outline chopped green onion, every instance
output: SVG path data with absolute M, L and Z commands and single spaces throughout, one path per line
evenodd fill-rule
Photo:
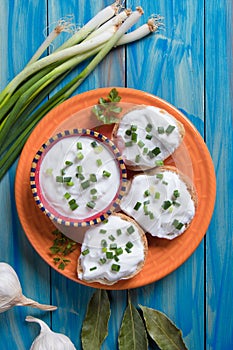
M 130 249 L 133 247 L 133 243 L 130 241 L 126 243 L 126 247 Z
M 97 268 L 98 267 L 94 266 L 90 268 L 90 271 L 96 270 Z
M 167 185 L 168 185 L 168 182 L 166 181 L 162 181 L 162 184 Z
M 173 196 L 174 198 L 178 198 L 180 195 L 179 190 L 174 190 L 173 192 Z
M 137 141 L 137 133 L 133 132 L 131 136 L 131 140 L 136 143 Z
M 152 124 L 148 123 L 146 127 L 146 131 L 148 132 L 152 132 L 151 131 L 153 127 Z
M 106 177 L 109 178 L 111 175 L 111 173 L 106 170 L 104 170 L 102 175 L 104 176 L 102 177 Z
M 102 160 L 101 159 L 97 159 L 96 162 L 96 163 L 99 168 L 102 164 Z
M 75 177 L 76 175 L 76 179 L 77 178 L 81 180 L 81 181 L 85 179 L 84 175 L 80 173 L 76 173 Z
M 64 195 L 64 198 L 68 200 L 71 196 L 70 193 L 66 192 Z
M 143 206 L 144 214 L 145 215 L 149 215 L 149 213 L 148 206 L 146 205 Z
M 184 225 L 183 223 L 179 222 L 179 223 L 176 227 L 176 229 L 180 230 Z
M 176 219 L 175 218 L 172 224 L 172 225 L 176 227 L 179 223 L 180 222 Z
M 148 148 L 146 146 L 143 150 L 143 153 L 144 155 L 148 153 Z
M 133 209 L 137 211 L 138 211 L 142 203 L 141 202 L 137 202 L 134 207 Z
M 107 260 L 104 258 L 100 258 L 99 260 L 100 264 L 105 264 Z
M 152 139 L 152 135 L 151 134 L 147 134 L 146 137 L 147 140 L 151 140 Z
M 116 231 L 118 236 L 122 234 L 122 233 L 121 229 L 117 229 L 117 231 Z
M 175 126 L 169 125 L 166 130 L 166 134 L 171 134 L 172 132 L 175 128 Z
M 69 167 L 69 166 L 73 165 L 73 162 L 71 161 L 67 161 L 69 160 L 65 161 L 65 165 Z
M 52 175 L 53 171 L 53 169 L 52 168 L 48 168 L 48 170 L 47 168 L 45 172 L 46 174 L 47 175 Z
M 112 259 L 113 257 L 113 252 L 111 252 L 107 251 L 106 254 L 106 258 L 108 259 Z
M 162 178 L 163 180 L 163 174 L 159 173 L 157 175 L 156 173 L 156 178 L 161 180 Z
M 160 197 L 160 192 L 155 192 L 154 198 L 157 199 L 161 198 Z
M 138 146 L 141 148 L 143 148 L 145 144 L 143 141 L 139 140 L 138 142 Z
M 119 272 L 120 268 L 120 265 L 116 264 L 112 264 L 111 269 L 112 271 Z
M 78 208 L 79 207 L 78 204 L 77 204 L 75 199 L 71 199 L 68 203 L 70 207 L 70 208 L 72 211 Z
M 97 190 L 94 188 L 93 187 L 90 191 L 91 194 L 93 195 L 97 193 Z
M 164 127 L 158 127 L 158 129 L 157 129 L 159 134 L 163 134 L 164 132 Z
M 112 241 L 115 241 L 115 237 L 112 235 L 111 234 L 108 238 Z
M 101 242 L 101 246 L 103 247 L 107 247 L 107 245 L 108 245 L 106 240 L 104 239 L 102 239 Z
M 101 229 L 100 228 L 99 233 L 104 234 L 106 234 L 107 230 L 103 229 Z
M 93 182 L 97 182 L 97 178 L 95 174 L 90 174 L 90 181 Z
M 95 201 L 99 198 L 96 196 L 92 196 L 92 200 Z
M 119 248 L 117 248 L 115 252 L 117 254 L 115 255 L 119 255 L 123 254 L 123 250 L 120 246 Z
M 125 132 L 125 133 L 127 136 L 131 136 L 132 132 L 131 130 L 127 129 Z
M 78 160 L 82 160 L 84 157 L 83 153 L 82 152 L 78 152 L 77 154 L 77 158 Z
M 151 159 L 155 157 L 155 153 L 154 155 L 153 151 L 149 151 L 148 154 L 148 155 L 150 158 Z
M 94 148 L 98 146 L 96 141 L 92 141 L 94 142 L 91 142 L 91 146 Z
M 102 250 L 102 252 L 106 253 L 107 251 L 107 247 L 103 247 Z
M 81 142 L 77 142 L 77 149 L 80 150 L 82 149 L 82 143 Z
M 90 185 L 90 182 L 91 181 L 87 180 L 83 182 L 82 181 L 81 185 L 83 189 L 87 189 Z
M 56 176 L 56 182 L 61 183 L 63 183 L 63 176 Z
M 78 173 L 82 173 L 83 171 L 83 167 L 80 165 L 78 165 L 77 168 L 76 168 Z
M 131 125 L 131 129 L 134 133 L 137 129 L 137 125 Z
M 96 147 L 94 147 L 94 149 L 95 153 L 99 154 L 100 153 L 103 151 L 103 147 L 100 145 Z
M 94 201 L 91 201 L 87 202 L 86 206 L 91 209 L 95 209 L 94 208 L 96 204 Z
M 110 250 L 114 250 L 117 249 L 117 244 L 115 243 L 111 243 L 110 246 Z
M 132 234 L 135 230 L 133 226 L 131 224 L 131 226 L 127 228 L 127 232 L 130 234 Z
M 172 201 L 171 203 L 168 199 L 167 201 L 164 201 L 162 205 L 162 207 L 165 211 L 166 210 L 172 205 Z
M 138 163 L 140 162 L 140 155 L 138 153 L 135 158 L 135 162 Z
M 145 190 L 144 193 L 144 197 L 146 197 L 150 196 L 150 191 L 149 190 Z
M 66 185 L 70 187 L 74 186 L 74 182 L 73 181 L 69 181 L 65 183 L 67 184 Z M 65 182 L 65 181 L 64 180 L 64 182 Z
M 130 147 L 134 144 L 133 143 L 132 141 L 128 141 L 126 142 L 125 143 L 125 147 Z
M 179 202 L 173 201 L 173 205 L 177 207 L 179 207 L 181 204 Z
M 127 253 L 131 253 L 131 250 L 130 249 L 126 247 L 125 250 Z
M 159 147 L 155 147 L 152 151 L 152 153 L 156 156 L 161 153 L 161 151 Z
M 154 218 L 154 214 L 151 212 L 149 212 L 150 221 L 151 220 L 155 219 Z
M 82 255 L 84 255 L 84 256 L 88 254 L 90 253 L 88 252 L 90 252 L 88 248 L 86 249 L 83 251 L 82 250 Z
M 165 163 L 161 160 L 156 160 L 155 163 L 156 166 L 163 166 L 164 164 Z
M 63 180 L 63 182 L 67 183 L 71 181 L 72 179 L 72 177 L 64 177 Z
M 117 255 L 114 255 L 113 258 L 117 263 L 119 260 L 120 260 Z

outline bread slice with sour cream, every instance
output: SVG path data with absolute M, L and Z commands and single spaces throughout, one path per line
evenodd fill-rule
M 165 110 L 154 106 L 141 105 L 132 109 L 123 115 L 119 123 L 115 125 L 112 134 L 112 138 L 121 152 L 125 163 L 130 170 L 137 171 L 150 169 L 158 166 L 176 150 L 182 142 L 185 132 L 184 125 Z
M 78 260 L 78 266 L 77 270 L 79 279 L 89 283 L 97 282 L 106 285 L 110 285 L 114 284 L 120 280 L 132 278 L 141 271 L 144 265 L 148 250 L 148 246 L 146 236 L 143 230 L 132 218 L 120 213 L 109 215 L 107 222 L 91 227 L 85 234 L 84 240 L 82 244 L 80 256 Z
M 197 207 L 197 194 L 194 186 L 190 180 L 181 172 L 177 168 L 170 166 L 162 166 L 146 172 L 135 175 L 129 183 L 128 191 L 121 202 L 121 208 L 124 213 L 134 218 L 144 230 L 154 236 L 161 238 L 165 238 L 170 240 L 184 233 L 191 223 L 195 215 Z

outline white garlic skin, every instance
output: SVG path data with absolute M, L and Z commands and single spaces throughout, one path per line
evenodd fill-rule
M 30 322 L 34 322 L 38 323 L 41 327 L 41 329 L 40 334 L 36 337 L 31 346 L 30 350 L 76 350 L 75 346 L 67 336 L 63 334 L 54 332 L 48 327 L 46 323 L 39 319 L 31 316 L 27 316 L 26 321 Z
M 12 267 L 8 264 L 3 262 L 0 262 L 0 313 L 1 313 L 9 309 L 18 303 L 21 299 L 22 295 L 22 291 L 20 283 L 16 273 Z
M 4 312 L 15 306 L 29 306 L 43 310 L 48 311 L 52 311 L 57 309 L 57 307 L 52 305 L 41 304 L 38 302 L 26 297 L 22 294 L 22 290 L 20 282 L 18 277 L 14 269 L 8 264 L 4 262 L 0 262 L 0 313 Z

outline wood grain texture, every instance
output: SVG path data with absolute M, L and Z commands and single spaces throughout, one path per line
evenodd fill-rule
M 233 291 L 232 287 L 233 283 L 232 264 L 233 266 L 233 226 L 232 215 L 233 201 L 232 195 L 233 175 L 232 158 L 233 146 L 233 115 L 232 104 L 233 82 L 232 67 L 233 69 L 233 51 L 232 47 L 233 39 L 232 25 L 233 15 L 232 1 L 218 2 L 214 4 L 210 2 L 206 3 L 206 105 L 206 141 L 214 160 L 217 179 L 217 197 L 215 210 L 206 240 L 206 315 L 207 323 L 206 338 L 207 349 L 218 349 L 227 350 L 233 348 L 233 327 L 232 306 Z
M 129 7 L 143 6 L 144 14 L 139 23 L 144 23 L 151 14 L 160 14 L 164 17 L 165 29 L 125 48 L 116 48 L 108 56 L 78 89 L 77 93 L 105 86 L 127 86 L 157 95 L 173 104 L 183 112 L 197 128 L 206 141 L 214 161 L 217 178 L 217 199 L 214 215 L 205 239 L 189 259 L 177 270 L 158 282 L 130 291 L 131 299 L 136 308 L 139 304 L 157 309 L 167 314 L 183 332 L 185 342 L 189 350 L 228 350 L 233 348 L 233 320 L 231 306 L 233 294 L 233 282 L 232 265 L 233 261 L 232 198 L 233 169 L 229 161 L 232 157 L 232 99 L 233 95 L 232 56 L 232 19 L 233 9 L 231 0 L 210 2 L 210 0 L 164 1 L 130 0 L 125 4 Z M 6 350 L 20 350 L 29 349 L 33 340 L 39 332 L 39 325 L 27 324 L 24 318 L 29 314 L 43 319 L 54 331 L 63 333 L 70 337 L 77 349 L 81 349 L 80 333 L 88 302 L 94 290 L 70 281 L 46 265 L 30 245 L 23 231 L 18 218 L 14 198 L 14 183 L 16 163 L 0 183 L 0 260 L 10 263 L 18 273 L 24 294 L 43 303 L 52 303 L 59 306 L 58 310 L 52 313 L 45 313 L 28 307 L 24 308 L 16 307 L 0 315 L 0 348 Z M 51 29 L 60 18 L 72 15 L 76 25 L 82 25 L 103 7 L 110 4 L 110 0 L 69 0 L 0 0 L 0 86 L 1 90 L 24 66 L 41 43 L 47 29 Z M 109 324 L 109 334 L 101 349 L 117 350 L 117 339 L 124 310 L 127 304 L 127 291 L 109 291 L 112 312 Z M 69 34 L 63 33 L 54 43 L 55 47 Z M 157 348 L 150 342 L 150 349 Z M 69 78 L 75 75 L 80 67 Z

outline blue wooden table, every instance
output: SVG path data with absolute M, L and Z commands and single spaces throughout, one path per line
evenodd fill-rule
M 215 208 L 209 228 L 204 239 L 189 259 L 175 271 L 157 282 L 131 290 L 131 298 L 134 305 L 142 304 L 162 311 L 181 329 L 188 349 L 198 350 L 211 349 L 228 350 L 233 349 L 233 317 L 232 313 L 233 287 L 233 258 L 232 193 L 233 179 L 232 156 L 233 152 L 232 139 L 233 58 L 232 53 L 233 34 L 232 29 L 233 4 L 231 0 L 211 0 L 163 1 L 132 0 L 127 2 L 127 6 L 134 8 L 140 4 L 144 10 L 144 19 L 155 13 L 164 16 L 165 29 L 139 42 L 113 50 L 80 87 L 76 94 L 100 87 L 117 86 L 124 86 L 146 91 L 165 99 L 184 113 L 195 126 L 203 137 L 212 157 L 216 171 L 217 191 Z M 77 348 L 81 349 L 80 332 L 87 305 L 94 290 L 69 280 L 48 266 L 31 246 L 22 228 L 17 214 L 14 196 L 14 185 L 17 161 L 0 183 L 0 261 L 5 261 L 12 265 L 18 273 L 24 294 L 43 303 L 51 303 L 60 307 L 54 313 L 47 313 L 27 307 L 16 307 L 0 315 L 0 349 L 22 350 L 29 349 L 33 340 L 38 334 L 39 328 L 25 322 L 26 315 L 32 315 L 43 319 L 54 331 L 63 333 L 70 337 Z M 0 86 L 2 90 L 6 85 L 25 65 L 42 42 L 47 29 L 53 27 L 57 20 L 67 15 L 73 14 L 75 23 L 81 25 L 111 1 L 71 0 L 0 0 L 0 63 L 1 71 Z M 117 338 L 122 317 L 127 301 L 127 291 L 110 291 L 112 313 L 109 326 L 109 334 L 101 348 L 112 350 L 117 349 Z

